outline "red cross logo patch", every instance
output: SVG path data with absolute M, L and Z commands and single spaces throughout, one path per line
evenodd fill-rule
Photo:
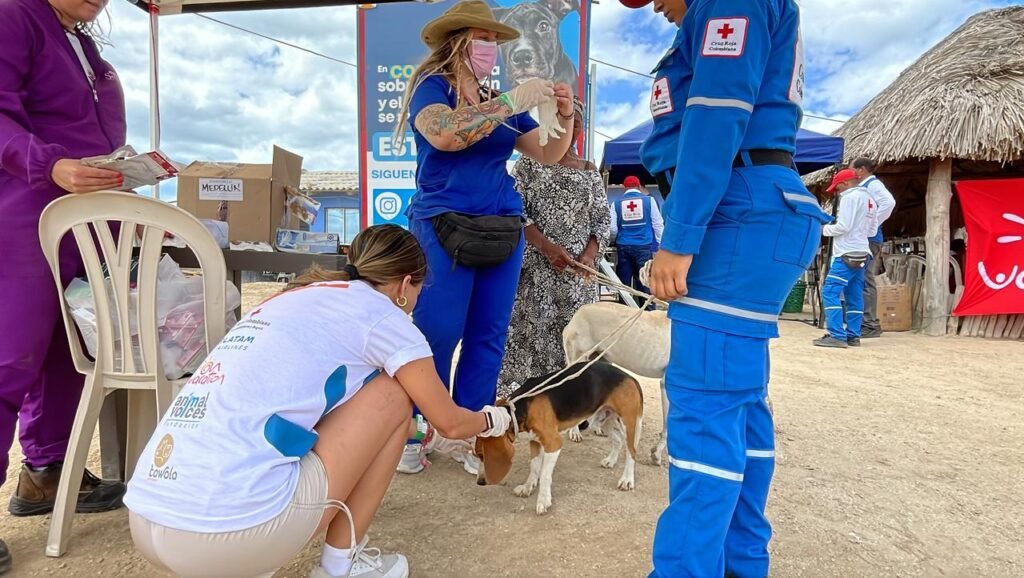
M 635 199 L 626 199 L 621 202 L 622 222 L 631 222 L 642 221 L 644 218 L 644 203 Z
M 650 106 L 652 117 L 658 117 L 670 113 L 674 111 L 674 105 L 672 99 L 668 77 L 657 78 L 652 87 Z
M 707 57 L 715 57 L 738 58 L 742 56 L 744 52 L 748 21 L 747 17 L 732 17 L 728 18 L 715 18 L 708 21 L 706 27 L 701 55 Z

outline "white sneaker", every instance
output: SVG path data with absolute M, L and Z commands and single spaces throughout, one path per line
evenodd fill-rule
M 349 574 L 349 578 L 409 578 L 409 566 L 406 557 L 400 554 L 382 554 L 378 548 L 365 548 L 369 536 L 363 538 L 361 546 L 357 548 L 352 567 Z
M 474 476 L 478 475 L 480 466 L 481 465 L 480 461 L 475 454 L 469 453 L 459 453 L 452 456 L 455 461 L 462 463 L 465 471 Z
M 411 474 L 416 474 L 421 472 L 431 463 L 427 460 L 421 443 L 406 444 L 400 462 L 397 467 L 398 473 Z
M 400 554 L 383 555 L 378 548 L 365 548 L 369 537 L 365 535 L 363 541 L 355 550 L 354 560 L 348 573 L 342 576 L 334 576 L 327 572 L 323 567 L 319 565 L 312 569 L 309 578 L 408 578 L 409 574 L 408 562 L 405 556 Z

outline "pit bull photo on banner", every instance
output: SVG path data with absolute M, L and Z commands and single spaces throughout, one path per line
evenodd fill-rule
M 496 8 L 493 13 L 499 21 L 520 31 L 520 39 L 501 45 L 501 53 L 505 68 L 505 74 L 511 88 L 532 78 L 542 78 L 575 86 L 578 78 L 576 67 L 563 46 L 562 23 L 570 13 L 579 11 L 579 0 L 539 0 L 523 2 L 509 8 Z

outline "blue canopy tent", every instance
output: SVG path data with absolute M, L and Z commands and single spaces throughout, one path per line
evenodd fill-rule
M 609 183 L 621 183 L 625 177 L 632 174 L 640 178 L 646 183 L 653 183 L 654 179 L 644 170 L 640 158 L 640 147 L 651 132 L 654 122 L 650 120 L 605 143 L 601 168 L 602 172 L 609 171 Z M 795 160 L 800 174 L 806 174 L 841 162 L 844 149 L 843 139 L 800 129 L 797 136 Z

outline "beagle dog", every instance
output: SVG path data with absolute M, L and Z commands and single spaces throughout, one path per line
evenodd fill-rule
M 525 398 L 514 403 L 515 418 L 519 426 L 519 433 L 529 437 L 531 453 L 530 472 L 526 482 L 512 490 L 516 496 L 527 498 L 539 487 L 536 509 L 537 514 L 545 514 L 552 505 L 551 487 L 553 471 L 563 444 L 561 433 L 587 420 L 605 427 L 612 442 L 610 453 L 600 464 L 607 469 L 617 464 L 622 447 L 626 445 L 625 467 L 618 483 L 618 489 L 629 491 L 635 488 L 634 474 L 637 446 L 641 433 L 643 417 L 643 393 L 637 380 L 613 365 L 598 361 L 580 375 L 536 396 Z M 482 463 L 478 476 L 477 485 L 493 485 L 501 483 L 510 471 L 515 453 L 514 445 L 516 433 L 511 427 L 506 435 L 495 438 L 477 437 L 473 451 Z M 556 374 L 528 379 L 509 399 L 514 399 Z M 557 372 L 558 378 L 578 372 L 585 364 L 579 363 Z M 507 399 L 497 401 L 497 406 L 511 409 Z
M 667 422 L 669 406 L 665 388 L 665 373 L 669 361 L 671 325 L 665 310 L 643 311 L 636 323 L 610 347 L 603 350 L 595 351 L 591 356 L 604 353 L 602 360 L 613 364 L 642 377 L 659 379 L 661 383 L 663 417 L 662 430 L 658 443 L 650 452 L 653 462 L 659 466 L 662 462 L 661 457 L 667 445 Z M 614 330 L 636 313 L 636 309 L 618 303 L 598 302 L 580 308 L 563 331 L 563 344 L 566 358 L 571 361 L 577 359 L 610 336 Z M 574 428 L 569 433 L 570 440 L 580 443 L 583 439 L 578 429 Z M 595 435 L 604 435 L 599 425 L 591 424 Z
M 611 346 L 603 350 L 602 360 L 613 364 L 642 377 L 660 379 L 662 403 L 662 429 L 657 444 L 649 451 L 654 464 L 661 465 L 667 445 L 667 423 L 670 406 L 665 386 L 665 376 L 670 357 L 671 341 L 671 323 L 665 310 L 643 311 L 635 324 Z M 582 306 L 572 318 L 563 332 L 563 344 L 566 357 L 571 362 L 599 344 L 633 315 L 637 310 L 624 305 L 608 302 L 599 302 Z M 583 441 L 579 428 L 574 428 L 568 432 L 570 439 L 575 442 Z M 600 424 L 591 423 L 592 429 L 596 435 L 603 435 Z M 766 399 L 770 412 L 774 415 L 770 395 Z M 590 357 L 599 354 L 600 350 L 594 352 Z

